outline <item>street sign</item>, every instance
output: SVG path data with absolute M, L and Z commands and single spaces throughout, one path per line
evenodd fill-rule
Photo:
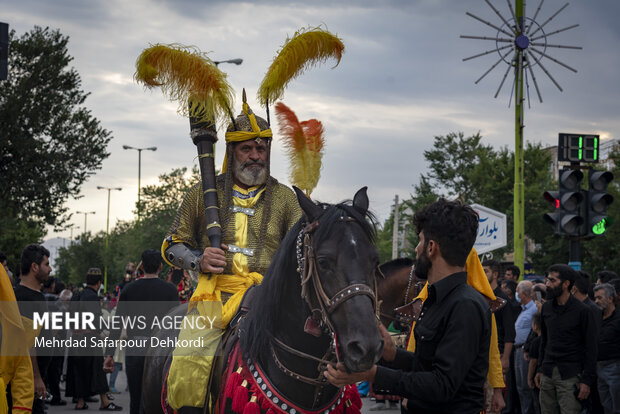
M 479 255 L 480 254 L 494 250 L 503 247 L 507 245 L 507 230 L 506 215 L 497 211 L 491 209 L 477 204 L 471 204 L 471 207 L 479 214 L 479 225 L 477 238 L 474 247 Z

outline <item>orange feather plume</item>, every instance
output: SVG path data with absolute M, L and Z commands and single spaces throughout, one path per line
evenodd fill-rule
M 323 147 L 324 147 L 323 127 L 320 121 L 313 119 L 306 121 L 300 122 L 294 112 L 282 102 L 278 102 L 275 106 L 276 114 L 285 150 L 291 161 L 289 176 L 291 183 L 304 191 L 309 196 L 318 183 L 322 164 Z

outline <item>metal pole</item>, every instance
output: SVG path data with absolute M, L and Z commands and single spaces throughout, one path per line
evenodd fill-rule
M 140 221 L 141 215 L 141 206 L 140 202 L 141 190 L 141 155 L 142 149 L 138 149 L 139 157 L 139 161 L 138 182 L 138 221 Z
M 515 62 L 515 152 L 514 215 L 514 264 L 519 267 L 522 275 L 524 275 L 525 244 L 524 241 L 524 202 L 523 167 L 524 163 L 523 158 L 523 128 L 524 122 L 523 99 L 523 76 L 518 72 L 523 70 L 523 67 Z M 516 0 L 515 7 L 515 15 L 520 33 L 524 33 L 524 19 L 523 0 Z
M 106 241 L 105 248 L 106 256 L 104 266 L 104 292 L 107 292 L 107 276 L 108 264 L 107 266 L 108 258 L 108 253 L 109 231 L 109 226 L 110 204 L 110 196 L 111 188 L 107 188 L 108 194 L 107 216 L 106 231 Z
M 395 196 L 394 217 L 393 229 L 392 250 L 392 259 L 396 259 L 398 256 L 398 242 L 399 220 L 399 199 L 398 195 Z

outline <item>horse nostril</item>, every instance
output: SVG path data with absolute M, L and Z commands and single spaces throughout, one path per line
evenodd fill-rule
M 358 341 L 351 341 L 346 347 L 347 355 L 351 358 L 355 359 L 359 359 L 363 358 L 366 354 L 367 353 L 363 345 Z

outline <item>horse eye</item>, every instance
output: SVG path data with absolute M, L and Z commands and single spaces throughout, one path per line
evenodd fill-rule
M 318 259 L 317 257 L 317 264 L 319 268 L 320 269 L 325 271 L 326 270 L 330 270 L 330 263 L 329 259 L 323 257 L 319 257 Z

